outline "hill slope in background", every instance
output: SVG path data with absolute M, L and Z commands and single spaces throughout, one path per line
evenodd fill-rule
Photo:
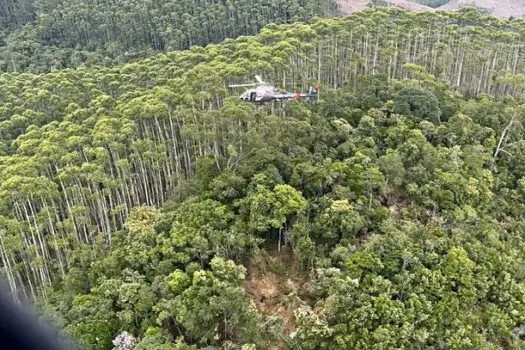
M 344 14 L 349 14 L 353 12 L 362 10 L 368 8 L 367 6 L 370 0 L 337 0 L 337 2 L 340 6 L 341 10 Z M 401 8 L 412 11 L 425 11 L 434 10 L 430 7 L 418 4 L 408 0 L 388 0 L 388 3 L 392 6 Z
M 512 16 L 517 17 L 521 17 L 525 16 L 525 0 L 451 0 L 449 3 L 442 6 L 438 9 L 447 10 L 455 10 L 465 6 L 470 6 L 473 4 L 478 7 L 488 10 L 490 14 L 498 17 L 505 18 L 509 18 Z
M 457 10 L 466 6 L 475 6 L 486 10 L 491 14 L 500 18 L 521 17 L 525 16 L 525 0 L 451 0 L 450 2 L 435 9 L 430 7 L 421 5 L 409 0 L 386 0 L 390 5 L 412 11 L 424 11 L 447 10 Z M 343 12 L 347 14 L 367 8 L 367 4 L 371 1 L 353 0 L 337 0 Z

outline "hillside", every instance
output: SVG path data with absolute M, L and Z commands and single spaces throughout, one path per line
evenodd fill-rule
M 360 11 L 364 9 L 367 9 L 370 2 L 370 0 L 337 0 L 337 2 L 340 6 L 341 10 L 344 14 L 349 14 L 356 11 Z M 406 10 L 413 11 L 429 11 L 434 10 L 427 6 L 421 5 L 409 0 L 388 0 L 387 2 L 392 6 L 401 8 Z
M 414 3 L 417 1 L 403 0 L 388 0 L 387 2 L 392 6 L 394 6 L 408 10 L 413 11 L 457 10 L 465 6 L 470 6 L 474 5 L 480 8 L 485 9 L 491 14 L 500 18 L 521 17 L 525 16 L 525 1 L 521 0 L 452 0 L 446 4 L 441 6 L 436 9 L 418 4 Z M 371 1 L 351 0 L 338 0 L 337 2 L 339 3 L 343 12 L 347 14 L 367 8 L 367 4 Z
M 492 15 L 503 18 L 517 17 L 521 17 L 525 16 L 525 1 L 521 0 L 456 0 L 452 0 L 447 4 L 439 8 L 445 10 L 454 10 L 460 8 L 464 6 L 468 6 L 472 4 L 481 8 L 485 9 Z

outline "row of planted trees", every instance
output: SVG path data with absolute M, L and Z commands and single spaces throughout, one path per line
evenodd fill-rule
M 256 34 L 267 23 L 289 23 L 308 20 L 314 17 L 331 17 L 340 14 L 335 1 L 299 0 L 274 1 L 268 0 L 249 1 L 239 0 L 219 1 L 215 0 L 199 1 L 187 1 L 175 0 L 165 1 L 151 0 L 139 2 L 133 1 L 99 1 L 92 3 L 77 1 L 40 0 L 36 1 L 7 1 L 0 9 L 0 17 L 6 24 L 5 47 L 0 48 L 0 70 L 41 72 L 64 67 L 76 67 L 82 64 L 108 64 L 125 62 L 138 57 L 144 57 L 151 53 L 186 49 L 194 45 L 204 45 L 239 36 Z
M 292 56 L 290 63 L 295 71 L 312 80 L 320 80 L 332 87 L 336 88 L 346 84 L 354 84 L 358 76 L 383 73 L 391 78 L 409 78 L 409 73 L 403 70 L 403 64 L 410 63 L 421 65 L 441 79 L 451 84 L 466 93 L 474 95 L 484 92 L 499 95 L 522 91 L 505 84 L 506 74 L 515 74 L 523 72 L 523 46 L 521 38 L 523 34 L 524 22 L 520 20 L 508 21 L 482 16 L 473 9 L 465 9 L 454 13 L 441 12 L 416 14 L 395 10 L 367 11 L 355 14 L 342 20 L 323 20 L 308 26 L 299 24 L 287 27 L 265 27 L 259 37 L 262 43 L 271 43 L 288 37 L 287 41 L 293 46 L 293 37 L 302 43 Z
M 3 119 L 0 125 L 3 155 L 0 161 L 0 185 L 2 217 L 0 256 L 11 289 L 24 298 L 37 298 L 44 294 L 44 287 L 64 276 L 72 262 L 75 249 L 85 247 L 95 251 L 111 245 L 113 233 L 121 228 L 132 207 L 144 204 L 159 206 L 176 194 L 182 182 L 194 179 L 196 160 L 209 154 L 218 170 L 235 169 L 254 151 L 253 138 L 270 136 L 273 132 L 250 106 L 223 100 L 232 93 L 225 87 L 227 83 L 240 81 L 254 73 L 263 73 L 276 82 L 305 86 L 312 81 L 319 81 L 326 87 L 352 86 L 360 76 L 383 73 L 391 80 L 410 76 L 414 71 L 401 68 L 405 62 L 415 62 L 467 92 L 485 91 L 502 94 L 513 89 L 493 78 L 493 74 L 521 73 L 518 42 L 496 43 L 497 35 L 519 35 L 520 24 L 492 19 L 489 28 L 485 18 L 466 10 L 457 14 L 411 14 L 394 10 L 365 12 L 342 20 L 321 20 L 311 25 L 269 26 L 258 36 L 226 41 L 222 44 L 159 56 L 111 69 L 106 68 L 65 70 L 45 75 L 17 74 L 1 76 L 0 109 Z M 493 56 L 489 65 L 476 65 L 469 58 L 484 39 L 483 50 L 491 50 Z M 489 41 L 485 31 L 489 29 L 495 33 Z M 463 43 L 468 36 L 472 44 Z

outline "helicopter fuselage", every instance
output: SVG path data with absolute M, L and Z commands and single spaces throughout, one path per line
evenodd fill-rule
M 276 100 L 287 100 L 294 99 L 298 100 L 302 98 L 315 99 L 317 95 L 318 89 L 314 89 L 310 86 L 310 91 L 307 93 L 295 92 L 296 93 L 288 92 L 280 92 L 275 90 L 274 86 L 264 82 L 260 76 L 256 75 L 257 83 L 242 84 L 238 84 L 228 85 L 231 87 L 256 86 L 255 88 L 251 88 L 247 90 L 242 94 L 238 97 L 242 100 L 253 103 L 263 103 Z
M 261 86 L 254 89 L 250 89 L 244 92 L 240 97 L 240 99 L 251 102 L 267 102 L 273 100 L 275 96 L 275 92 L 273 91 L 272 87 L 268 86 Z

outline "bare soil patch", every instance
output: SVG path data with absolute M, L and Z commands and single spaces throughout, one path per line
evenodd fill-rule
M 293 258 L 292 253 L 287 250 L 281 250 L 281 252 L 271 251 L 261 258 L 250 260 L 247 265 L 248 275 L 244 286 L 247 294 L 254 302 L 258 310 L 259 314 L 265 317 L 272 316 L 279 316 L 282 320 L 282 331 L 283 335 L 290 335 L 294 330 L 294 318 L 293 311 L 300 301 L 297 295 L 305 280 Z M 268 348 L 270 349 L 285 349 L 284 343 L 280 341 Z

